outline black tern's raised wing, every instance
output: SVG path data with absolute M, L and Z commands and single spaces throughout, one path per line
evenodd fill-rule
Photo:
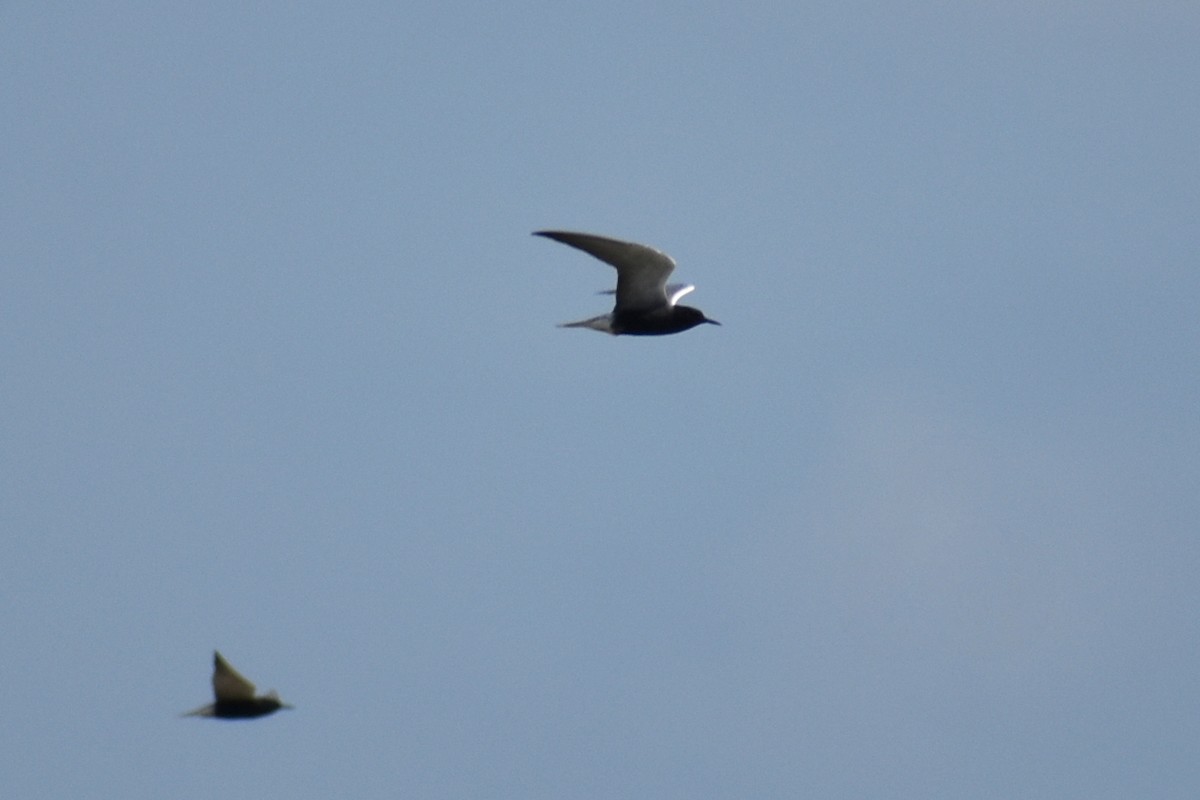
M 215 698 L 219 701 L 239 701 L 252 700 L 255 696 L 256 686 L 243 676 L 218 652 L 214 651 L 214 669 L 212 679 L 212 684 Z
M 659 250 L 643 245 L 589 234 L 559 231 L 539 231 L 536 235 L 543 236 L 579 249 L 617 268 L 616 312 L 649 311 L 670 304 L 666 291 L 666 281 L 676 265 L 672 258 Z
M 535 235 L 543 236 L 579 249 L 615 267 L 618 273 L 615 308 L 611 314 L 566 324 L 562 327 L 585 327 L 613 334 L 660 335 L 679 332 L 703 323 L 721 324 L 707 318 L 698 309 L 675 305 L 678 299 L 695 288 L 687 284 L 666 284 L 667 279 L 676 266 L 674 260 L 665 253 L 647 246 L 590 234 L 561 231 L 537 231 Z

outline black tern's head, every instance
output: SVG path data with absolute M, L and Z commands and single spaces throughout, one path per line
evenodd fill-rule
M 218 652 L 214 651 L 214 669 L 212 679 L 215 702 L 211 704 L 186 713 L 182 716 L 201 716 L 228 719 L 247 719 L 268 715 L 280 709 L 292 709 L 290 705 L 283 703 L 274 691 L 256 697 L 254 685 L 232 667 Z
M 696 308 L 688 306 L 672 306 L 674 323 L 678 326 L 674 332 L 686 330 L 701 324 L 711 324 L 721 326 L 720 322 L 706 317 L 703 312 Z
M 615 267 L 618 273 L 615 305 L 612 313 L 560 326 L 588 328 L 616 335 L 663 335 L 681 332 L 704 323 L 719 324 L 695 308 L 675 305 L 680 298 L 693 290 L 694 286 L 686 284 L 666 284 L 667 279 L 675 267 L 675 261 L 665 253 L 644 245 L 589 234 L 560 231 L 537 231 L 535 235 L 546 237 L 579 249 Z

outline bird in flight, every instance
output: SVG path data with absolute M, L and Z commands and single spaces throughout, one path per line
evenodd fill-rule
M 212 679 L 215 702 L 206 706 L 187 712 L 183 716 L 215 717 L 225 719 L 248 719 L 268 715 L 282 708 L 289 709 L 294 707 L 282 702 L 273 690 L 265 695 L 255 696 L 255 685 L 235 670 L 218 651 L 214 651 L 214 667 Z
M 559 327 L 587 328 L 615 335 L 663 335 L 681 332 L 704 323 L 720 325 L 717 321 L 708 318 L 698 309 L 677 304 L 678 300 L 696 288 L 689 284 L 667 284 L 667 279 L 676 266 L 674 260 L 666 253 L 644 245 L 583 233 L 560 231 L 536 231 L 534 235 L 545 237 L 581 250 L 615 267 L 617 271 L 617 288 L 606 292 L 616 295 L 615 307 L 611 313 L 580 321 L 563 324 Z

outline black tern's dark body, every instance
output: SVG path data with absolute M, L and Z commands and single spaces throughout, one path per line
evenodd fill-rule
M 290 708 L 274 697 L 260 697 L 252 700 L 238 701 L 220 701 L 213 703 L 211 716 L 224 719 L 250 719 L 268 715 L 282 708 Z
M 582 327 L 617 335 L 665 335 L 681 332 L 705 323 L 720 325 L 717 321 L 707 318 L 699 309 L 675 304 L 679 298 L 693 290 L 693 286 L 682 284 L 667 285 L 667 279 L 675 267 L 675 262 L 666 254 L 648 246 L 590 234 L 562 231 L 537 231 L 535 235 L 546 237 L 583 251 L 615 267 L 618 273 L 615 307 L 610 314 L 565 324 L 560 327 Z
M 665 335 L 681 332 L 705 323 L 720 325 L 720 323 L 707 318 L 700 310 L 693 307 L 677 305 L 646 312 L 613 313 L 611 325 L 613 335 Z
M 282 702 L 274 691 L 262 696 L 256 696 L 254 685 L 232 667 L 218 652 L 214 651 L 214 667 L 212 681 L 215 700 L 212 704 L 188 712 L 183 716 L 200 716 L 227 719 L 250 719 L 268 715 L 282 708 L 289 709 L 293 707 Z

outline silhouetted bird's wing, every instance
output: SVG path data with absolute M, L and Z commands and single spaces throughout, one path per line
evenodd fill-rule
M 219 652 L 214 652 L 214 670 L 212 680 L 213 689 L 217 700 L 224 701 L 252 700 L 255 696 L 255 685 L 239 673 L 223 658 Z
M 649 246 L 589 234 L 563 231 L 538 231 L 535 235 L 546 237 L 579 249 L 615 267 L 618 273 L 615 313 L 650 311 L 672 304 L 674 299 L 668 297 L 666 282 L 676 264 L 669 255 Z

